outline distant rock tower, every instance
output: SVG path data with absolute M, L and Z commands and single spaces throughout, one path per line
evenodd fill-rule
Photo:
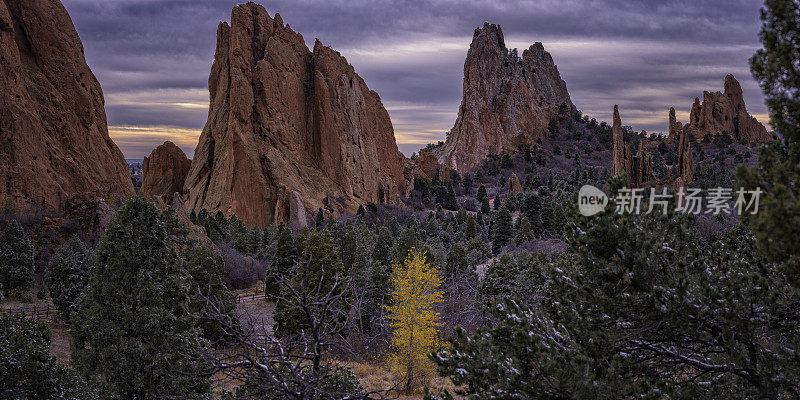
M 531 143 L 537 139 L 546 137 L 548 124 L 551 118 L 556 115 L 559 105 L 564 104 L 570 109 L 574 109 L 566 86 L 550 54 L 544 50 L 542 43 L 536 42 L 523 52 L 520 59 L 506 48 L 502 31 L 499 26 L 485 23 L 483 27 L 476 29 L 464 64 L 463 97 L 455 124 L 443 147 L 437 150 L 437 159 L 443 164 L 461 173 L 471 170 L 484 160 L 487 155 L 515 151 L 520 144 Z
M 645 183 L 655 179 L 652 167 L 652 155 L 644 149 L 644 143 L 640 142 L 637 154 L 632 156 L 629 148 L 624 142 L 624 138 L 621 120 L 617 104 L 613 108 L 612 143 L 613 148 L 611 173 L 615 176 L 626 174 L 628 178 L 628 182 L 631 187 L 637 187 L 641 186 Z
M 614 105 L 613 112 L 612 137 L 612 163 L 611 174 L 616 176 L 624 174 L 630 175 L 630 153 L 628 147 L 625 145 L 621 122 L 621 120 L 618 109 L 618 105 Z
M 702 104 L 696 97 L 691 109 L 690 120 L 687 129 L 699 140 L 707 134 L 714 134 L 722 132 L 726 132 L 737 141 L 745 143 L 755 143 L 768 141 L 773 138 L 767 131 L 765 127 L 747 112 L 743 97 L 743 93 L 740 85 L 733 75 L 726 75 L 724 85 L 724 92 L 704 92 Z
M 682 123 L 676 120 L 676 112 L 674 107 L 670 107 L 669 112 L 669 128 L 668 141 L 673 143 L 679 139 L 680 135 L 683 131 Z

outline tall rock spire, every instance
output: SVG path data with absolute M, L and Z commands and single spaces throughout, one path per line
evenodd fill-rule
M 668 141 L 674 143 L 679 137 L 683 129 L 682 124 L 676 120 L 676 112 L 674 107 L 670 107 L 669 112 L 669 126 Z
M 483 27 L 476 29 L 464 65 L 463 96 L 456 121 L 444 145 L 437 153 L 438 160 L 447 166 L 460 172 L 465 172 L 475 167 L 488 155 L 515 150 L 519 144 L 530 143 L 547 135 L 547 128 L 550 118 L 556 115 L 559 104 L 565 104 L 570 109 L 574 108 L 566 87 L 551 56 L 538 41 L 522 52 L 521 59 L 516 53 L 506 48 L 502 30 L 499 26 L 485 23 Z
M 630 187 L 640 187 L 645 183 L 655 179 L 652 167 L 652 155 L 645 149 L 643 140 L 639 142 L 639 147 L 636 155 L 632 155 L 628 146 L 624 142 L 624 137 L 621 120 L 617 105 L 615 105 L 613 111 L 612 140 L 612 167 L 611 174 L 618 176 L 624 174 L 628 177 L 628 183 Z
M 629 158 L 629 151 L 624 142 L 624 138 L 622 129 L 621 120 L 618 109 L 618 105 L 614 105 L 613 112 L 612 139 L 612 165 L 611 174 L 615 175 L 630 174 L 627 161 Z
M 687 184 L 694 181 L 694 172 L 695 166 L 693 160 L 693 153 L 688 133 L 686 132 L 681 133 L 678 149 L 678 156 L 677 169 L 678 176 L 683 184 Z

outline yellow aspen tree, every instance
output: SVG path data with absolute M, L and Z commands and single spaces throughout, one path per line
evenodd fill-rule
M 443 293 L 439 289 L 443 281 L 437 269 L 426 262 L 426 252 L 412 249 L 404 263 L 395 265 L 391 276 L 392 288 L 391 295 L 392 303 L 387 307 L 392 334 L 391 345 L 392 349 L 389 358 L 393 368 L 404 375 L 406 394 L 411 394 L 417 383 L 422 383 L 435 372 L 435 365 L 428 359 L 428 354 L 440 347 L 441 343 L 437 333 L 442 324 L 439 313 L 434 310 L 435 304 L 442 301 Z

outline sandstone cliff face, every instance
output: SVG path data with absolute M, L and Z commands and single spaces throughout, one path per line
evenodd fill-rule
M 745 143 L 762 142 L 772 140 L 765 127 L 747 112 L 740 84 L 733 75 L 726 75 L 724 86 L 724 92 L 704 92 L 702 105 L 699 98 L 696 98 L 692 107 L 690 116 L 689 129 L 699 141 L 705 135 L 709 133 L 728 132 L 735 140 Z
M 312 52 L 307 47 L 302 36 L 284 24 L 279 14 L 272 19 L 263 7 L 250 3 L 234 7 L 230 24 L 220 23 L 215 58 L 209 80 L 211 100 L 208 121 L 199 141 L 184 188 L 189 209 L 221 210 L 227 215 L 235 214 L 249 226 L 289 220 L 292 213 L 288 205 L 300 202 L 307 209 L 349 207 L 365 202 L 387 203 L 396 202 L 405 185 L 403 174 L 405 159 L 398 150 L 389 116 L 376 93 L 371 90 L 341 55 L 317 41 Z
M 0 197 L 17 205 L 36 203 L 63 210 L 66 200 L 74 196 L 86 194 L 113 202 L 134 193 L 127 166 L 122 154 L 108 135 L 103 95 L 100 85 L 85 62 L 82 44 L 67 12 L 58 0 L 0 0 L 0 116 Z
M 145 196 L 160 196 L 164 199 L 168 199 L 172 198 L 174 193 L 181 193 L 192 162 L 186 156 L 182 150 L 170 141 L 167 141 L 153 150 L 149 157 L 145 157 L 143 161 L 143 171 L 141 193 Z
M 499 26 L 487 24 L 475 30 L 464 66 L 463 97 L 456 122 L 445 144 L 436 154 L 440 162 L 457 171 L 463 173 L 475 167 L 489 154 L 497 154 L 507 151 L 515 151 L 518 145 L 531 142 L 547 135 L 547 128 L 550 118 L 557 114 L 557 107 L 563 103 L 572 108 L 572 104 L 566 87 L 551 56 L 538 41 L 523 52 L 521 59 L 509 53 L 505 45 L 502 31 Z

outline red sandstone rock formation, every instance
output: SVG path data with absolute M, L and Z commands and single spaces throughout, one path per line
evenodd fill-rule
M 683 131 L 683 126 L 681 122 L 676 121 L 675 111 L 674 107 L 670 107 L 669 112 L 669 132 L 667 140 L 672 143 L 678 140 L 680 135 Z
M 547 128 L 550 118 L 556 115 L 558 106 L 563 103 L 574 109 L 566 87 L 551 56 L 538 41 L 524 51 L 520 60 L 506 48 L 500 26 L 485 23 L 483 27 L 475 30 L 464 66 L 463 97 L 456 122 L 444 146 L 436 152 L 440 162 L 457 171 L 463 173 L 475 167 L 489 154 L 499 154 L 506 151 L 515 151 L 519 144 L 529 143 L 547 136 Z
M 431 180 L 437 177 L 442 181 L 448 180 L 450 175 L 450 169 L 439 163 L 435 155 L 431 151 L 422 149 L 419 154 L 411 163 L 417 167 L 417 175 L 427 179 Z
M 166 200 L 171 199 L 174 193 L 181 193 L 191 164 L 191 162 L 180 148 L 170 141 L 167 141 L 153 150 L 149 157 L 145 157 L 143 161 L 143 172 L 141 192 L 144 196 L 150 196 L 157 195 Z
M 706 134 L 714 134 L 720 132 L 727 132 L 737 141 L 745 143 L 762 142 L 771 140 L 771 135 L 767 132 L 765 127 L 747 112 L 740 84 L 733 75 L 726 75 L 724 86 L 724 92 L 704 92 L 702 105 L 699 98 L 696 98 L 691 110 L 689 125 L 689 129 L 699 141 Z
M 625 145 L 620 116 L 617 105 L 614 105 L 613 112 L 612 137 L 612 162 L 611 175 L 619 175 L 626 174 L 630 177 L 630 153 L 628 147 Z
M 652 166 L 652 154 L 645 150 L 645 145 L 643 141 L 640 141 L 637 155 L 633 156 L 631 162 L 631 171 L 630 180 L 632 187 L 638 187 L 656 179 Z
M 628 146 L 624 142 L 624 138 L 621 121 L 617 105 L 615 105 L 613 113 L 612 138 L 613 142 L 612 165 L 611 175 L 619 175 L 626 174 L 628 178 L 628 183 L 630 187 L 639 187 L 646 183 L 655 179 L 652 167 L 652 155 L 645 150 L 644 143 L 640 141 L 638 151 L 636 155 L 632 155 Z
M 86 194 L 113 202 L 134 193 L 127 165 L 120 151 L 108 135 L 103 95 L 100 85 L 85 61 L 82 44 L 69 16 L 59 0 L 0 0 L 0 128 L 0 198 L 18 205 L 36 203 L 63 210 L 67 199 Z
M 199 141 L 184 189 L 189 209 L 221 210 L 227 215 L 235 214 L 247 224 L 260 226 L 277 221 L 288 221 L 293 214 L 287 205 L 302 203 L 306 209 L 349 207 L 368 202 L 395 203 L 406 184 L 403 174 L 405 159 L 397 148 L 390 119 L 377 94 L 370 90 L 342 55 L 316 41 L 312 52 L 307 47 L 302 36 L 284 24 L 279 14 L 272 19 L 263 7 L 249 3 L 234 8 L 230 25 L 221 22 L 218 31 L 217 49 L 209 80 L 211 100 L 208 121 Z
M 678 150 L 678 160 L 677 167 L 678 179 L 681 179 L 675 185 L 675 187 L 683 186 L 694 181 L 694 170 L 695 168 L 693 160 L 693 152 L 692 150 L 688 132 L 681 132 Z

